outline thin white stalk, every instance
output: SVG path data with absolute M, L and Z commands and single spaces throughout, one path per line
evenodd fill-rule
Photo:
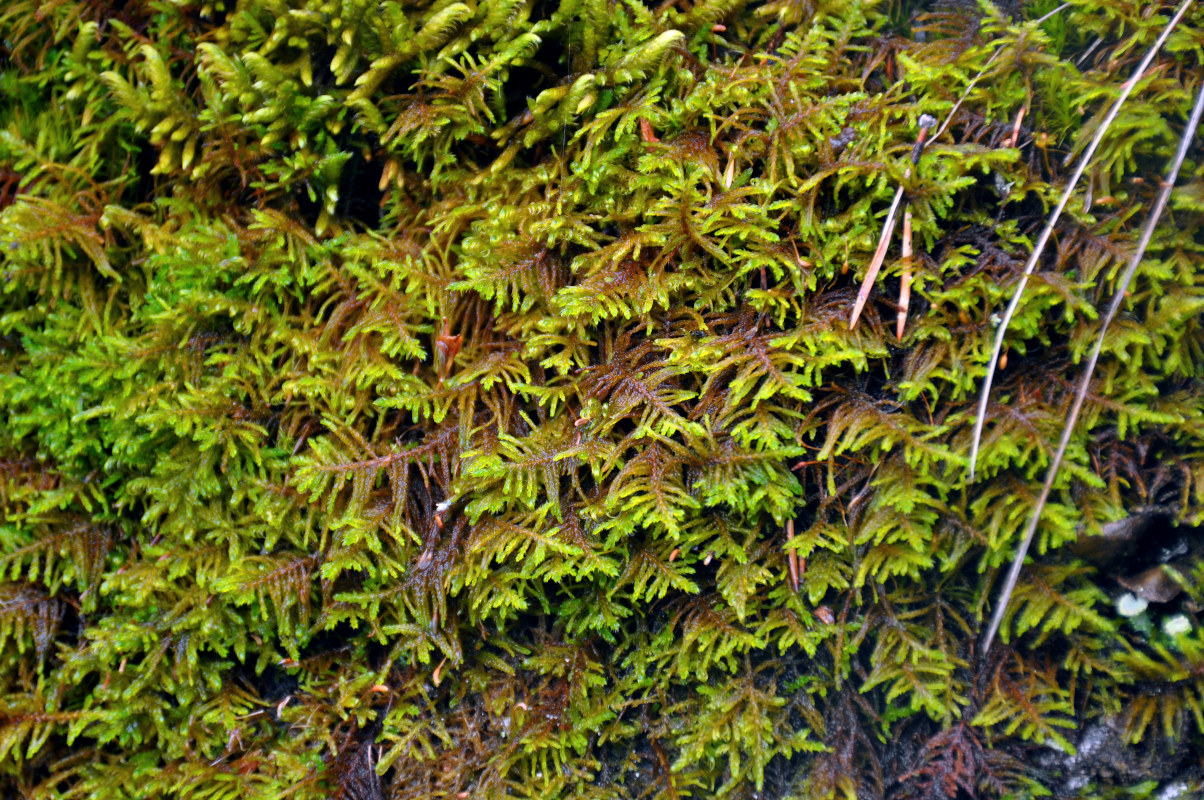
M 971 443 L 969 480 L 974 481 L 977 460 L 990 392 L 1007 328 L 1017 309 L 1028 280 L 1043 253 L 1055 226 L 1089 162 L 1123 105 L 1170 34 L 1191 5 L 1193 0 L 1183 0 L 1177 11 L 1134 72 L 1132 78 L 1123 84 L 1122 93 L 1104 118 L 1090 144 L 1083 154 L 1057 205 L 1047 221 L 1027 262 L 1020 280 L 999 325 L 977 408 Z
M 1144 227 L 1136 249 L 1127 265 L 1101 326 L 1092 351 L 1077 385 L 1074 399 L 1064 427 L 1060 443 L 1048 469 L 1044 486 L 1030 517 L 1025 533 L 1011 566 L 980 651 L 985 656 L 989 651 L 1015 587 L 1018 577 L 1071 438 L 1105 340 L 1105 334 L 1118 312 L 1136 270 L 1142 259 L 1167 203 L 1182 164 L 1204 112 L 1204 85 L 1197 94 L 1196 101 L 1174 159 Z

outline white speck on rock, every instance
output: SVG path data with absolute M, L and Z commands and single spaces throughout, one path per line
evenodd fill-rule
M 1066 789 L 1068 792 L 1077 793 L 1089 783 L 1088 777 L 1084 775 L 1076 775 L 1067 781 L 1066 785 Z
M 1158 800 L 1186 800 L 1190 788 L 1187 782 L 1183 780 L 1179 780 L 1166 785 L 1156 796 Z
M 1080 759 L 1088 758 L 1092 756 L 1103 747 L 1108 738 L 1108 730 L 1102 726 L 1096 726 L 1089 728 L 1078 744 L 1078 754 Z

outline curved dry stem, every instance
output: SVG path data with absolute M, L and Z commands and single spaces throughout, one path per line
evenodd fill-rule
M 1013 560 L 980 651 L 984 655 L 989 651 L 1015 587 L 1018 577 L 1069 443 L 1079 414 L 1086 398 L 1091 378 L 1102 348 L 1107 330 L 1118 312 L 1138 265 L 1141 261 L 1168 201 L 1176 179 L 1204 110 L 1204 86 L 1202 86 L 1175 156 L 1143 230 L 1137 247 L 1125 269 L 1111 303 L 1103 320 L 1091 354 L 1079 380 L 1073 402 L 1065 423 L 1060 443 L 1048 469 L 1045 482 L 1028 522 L 1024 536 Z
M 1071 197 L 1078 182 L 1107 131 L 1117 116 L 1120 109 L 1168 37 L 1191 5 L 1193 0 L 1183 0 L 1176 12 L 1138 66 L 1129 80 L 1124 83 L 1121 95 L 1112 106 L 1080 160 L 1057 205 L 1047 221 L 1025 266 L 1023 274 L 999 325 L 977 407 L 971 445 L 969 481 L 973 481 L 990 392 L 1007 328 L 1017 309 L 1028 280 L 1042 254 L 1052 234 L 1053 229 Z

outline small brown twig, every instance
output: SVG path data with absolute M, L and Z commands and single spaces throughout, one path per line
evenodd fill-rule
M 1022 106 L 1017 113 L 1016 119 L 1008 143 L 1008 148 L 1015 148 L 1019 141 L 1021 125 L 1027 109 Z

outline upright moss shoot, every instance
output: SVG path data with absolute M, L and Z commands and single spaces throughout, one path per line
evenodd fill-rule
M 1195 145 L 1116 322 L 994 650 L 976 644 L 1044 476 L 1086 356 L 1203 79 L 1204 9 L 1189 10 L 1102 140 L 1011 323 L 973 482 L 966 480 L 974 409 L 998 321 L 1045 219 L 1110 105 L 1174 9 L 1153 0 L 1036 1 L 1005 12 L 989 4 L 704 0 L 645 6 L 638 0 L 467 0 L 448 2 L 11 0 L 0 16 L 0 796 L 36 798 L 785 798 L 1030 797 L 1072 784 L 1042 752 L 1072 751 L 1090 725 L 1185 759 L 1204 737 L 1204 558 L 1204 271 L 1200 271 L 1204 164 Z M 892 242 L 857 326 L 848 320 L 898 187 L 908 205 L 908 255 Z M 1130 619 L 1113 604 L 1135 567 L 1155 566 L 1178 589 Z M 924 116 L 951 123 L 916 150 Z M 1077 790 L 1107 796 L 1101 776 L 1086 776 Z M 911 295 L 899 337 L 901 286 Z

